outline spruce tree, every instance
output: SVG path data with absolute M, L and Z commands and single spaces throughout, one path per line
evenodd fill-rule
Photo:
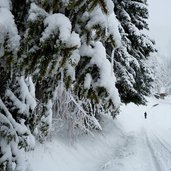
M 81 39 L 80 56 L 80 60 L 76 68 L 76 81 L 74 90 L 77 95 L 79 99 L 85 99 L 84 109 L 88 111 L 90 115 L 97 115 L 101 112 L 105 113 L 110 112 L 114 116 L 118 108 L 118 93 L 115 87 L 115 77 L 109 61 L 106 57 L 105 42 L 109 42 L 112 47 L 115 48 L 120 45 L 120 35 L 117 27 L 118 23 L 117 23 L 113 9 L 114 7 L 112 1 L 100 1 L 98 5 L 98 0 L 91 3 L 86 3 L 80 4 L 79 9 L 80 9 L 78 15 L 74 18 L 77 23 L 75 30 L 81 35 Z
M 31 132 L 29 122 L 31 119 L 31 114 L 34 110 L 36 103 L 34 97 L 34 93 L 31 88 L 32 84 L 31 80 L 28 77 L 27 81 L 18 73 L 17 64 L 17 54 L 19 49 L 21 36 L 19 36 L 17 27 L 15 23 L 13 14 L 11 12 L 11 3 L 8 1 L 0 1 L 0 31 L 0 68 L 1 70 L 0 75 L 1 79 L 0 92 L 0 170 L 5 171 L 12 171 L 14 167 L 14 162 L 16 165 L 15 170 L 24 170 L 23 160 L 21 156 L 19 148 L 22 148 L 26 150 L 34 149 L 34 138 Z
M 20 60 L 21 67 L 25 75 L 31 74 L 36 84 L 37 97 L 40 102 L 44 104 L 44 107 L 51 99 L 53 102 L 53 94 L 60 81 L 64 82 L 65 88 L 73 94 L 77 101 L 84 100 L 85 104 L 81 105 L 89 115 L 96 115 L 101 109 L 101 112 L 109 112 L 109 111 L 115 115 L 119 105 L 118 101 L 119 101 L 118 93 L 114 85 L 115 83 L 115 77 L 108 59 L 106 59 L 106 52 L 103 45 L 107 41 L 115 48 L 120 42 L 120 36 L 118 31 L 116 18 L 113 10 L 114 6 L 112 1 L 91 1 L 85 2 L 71 1 L 67 2 L 59 1 L 58 2 L 52 1 L 36 1 L 31 3 L 27 20 L 26 32 L 25 33 L 21 43 Z M 104 78 L 107 73 L 109 79 Z
M 114 1 L 115 5 L 115 10 L 117 18 L 120 23 L 120 32 L 122 36 L 122 46 L 115 51 L 115 56 L 114 69 L 116 74 L 117 80 L 116 87 L 118 88 L 122 101 L 126 103 L 133 102 L 137 104 L 145 104 L 144 95 L 149 95 L 152 84 L 151 84 L 153 80 L 151 76 L 152 71 L 150 69 L 147 64 L 147 60 L 151 53 L 155 51 L 154 43 L 148 36 L 143 33 L 142 29 L 148 29 L 147 18 L 148 20 L 148 15 L 147 2 L 143 0 L 118 0 Z
M 104 45 L 106 41 L 110 43 L 113 48 L 117 47 L 120 43 L 120 37 L 114 12 L 113 9 L 113 1 L 44 1 L 40 0 L 30 1 L 17 1 L 13 0 L 9 1 L 4 1 L 0 2 L 0 26 L 2 31 L 0 37 L 0 66 L 2 71 L 0 74 L 3 79 L 0 92 L 0 115 L 1 119 L 0 126 L 0 170 L 26 170 L 21 166 L 20 148 L 29 150 L 34 148 L 34 136 L 42 140 L 48 133 L 51 126 L 53 107 L 55 103 L 55 98 L 59 98 L 55 94 L 56 89 L 62 85 L 64 90 L 69 94 L 70 105 L 69 112 L 74 113 L 75 116 L 83 115 L 81 122 L 86 128 L 91 128 L 102 129 L 98 121 L 100 112 L 113 112 L 114 116 L 119 106 L 119 96 L 115 84 L 115 78 L 111 63 L 106 57 L 106 51 Z M 75 122 L 75 128 L 79 122 Z M 14 162 L 15 168 L 11 168 Z M 76 116 L 75 119 L 80 119 Z

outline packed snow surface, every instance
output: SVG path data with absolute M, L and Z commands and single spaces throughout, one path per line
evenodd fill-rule
M 91 135 L 80 138 L 73 144 L 66 140 L 63 140 L 58 137 L 38 146 L 35 151 L 30 152 L 26 156 L 33 171 L 105 171 L 171 171 L 171 96 L 163 100 L 152 98 L 154 97 L 147 98 L 148 102 L 148 106 L 137 106 L 133 104 L 126 105 L 122 105 L 121 109 L 121 113 L 114 122 L 109 116 L 102 116 L 104 121 L 103 124 L 105 126 L 102 132 L 95 132 Z M 144 118 L 144 112 L 147 111 L 147 119 Z

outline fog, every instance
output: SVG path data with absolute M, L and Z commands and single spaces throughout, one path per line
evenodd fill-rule
M 150 29 L 150 34 L 152 38 L 156 41 L 156 46 L 159 51 L 160 55 L 166 59 L 167 59 L 171 60 L 171 0 L 148 0 L 149 8 L 149 21 L 148 21 Z

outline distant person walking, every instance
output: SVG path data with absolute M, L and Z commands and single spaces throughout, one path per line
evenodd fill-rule
M 146 120 L 147 117 L 147 113 L 145 111 L 144 116 Z

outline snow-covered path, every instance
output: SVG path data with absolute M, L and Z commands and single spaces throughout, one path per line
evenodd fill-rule
M 116 171 L 171 171 L 171 145 L 160 135 L 158 133 L 154 128 L 149 127 L 148 122 L 146 123 L 148 124 L 144 124 L 142 128 L 137 132 L 131 132 L 124 135 L 123 136 L 118 146 L 115 146 L 113 153 L 113 157 L 111 154 L 111 158 L 104 162 L 102 166 L 100 166 L 101 169 L 98 168 L 97 170 L 111 171 L 115 170 Z M 109 157 L 108 155 L 107 158 Z
M 133 104 L 121 107 L 121 113 L 114 122 L 107 118 L 104 120 L 106 126 L 102 134 L 95 133 L 94 137 L 84 137 L 75 143 L 74 147 L 69 146 L 58 141 L 47 142 L 44 146 L 40 145 L 37 149 L 29 154 L 28 157 L 32 165 L 33 171 L 109 171 L 171 171 L 171 98 L 164 100 L 159 100 L 152 98 L 148 98 L 149 101 L 147 106 L 136 106 Z M 147 119 L 144 119 L 144 112 L 147 111 Z
M 147 107 L 142 106 L 140 107 L 136 107 L 132 104 L 133 105 L 124 106 L 122 113 L 119 118 L 119 122 L 123 125 L 123 138 L 118 147 L 116 147 L 110 160 L 105 161 L 101 170 L 110 171 L 114 171 L 112 170 L 119 171 L 171 171 L 171 100 L 169 99 L 163 100 L 149 99 L 149 103 Z M 148 118 L 146 119 L 143 118 L 143 113 L 148 110 Z
M 170 164 L 171 154 L 169 150 L 165 147 L 165 144 L 161 143 L 161 142 L 156 136 L 151 134 L 147 134 L 146 137 L 148 147 L 152 157 L 155 168 L 156 171 L 167 171 L 171 170 Z
M 169 136 L 171 139 L 171 131 L 168 131 L 168 133 L 167 137 L 166 138 L 164 134 L 167 132 L 167 130 L 162 129 L 154 129 L 156 128 L 148 124 L 148 130 L 146 127 L 146 137 L 147 143 L 152 155 L 154 160 L 156 164 L 155 163 L 156 169 L 158 171 L 171 171 L 171 144 L 167 139 Z

